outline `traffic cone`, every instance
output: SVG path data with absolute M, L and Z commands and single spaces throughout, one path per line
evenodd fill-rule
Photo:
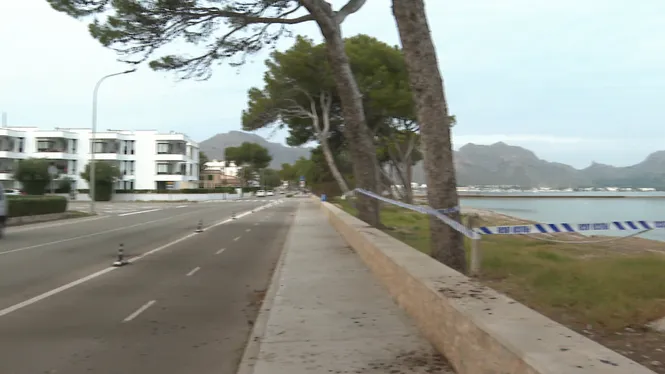
M 200 219 L 197 225 L 197 227 L 195 231 L 195 232 L 199 233 L 203 232 L 203 224 L 202 219 Z
M 236 218 L 236 213 L 234 212 L 232 212 L 232 219 L 235 220 Z
M 128 261 L 125 259 L 124 254 L 124 245 L 121 243 L 119 246 L 117 254 L 117 259 L 113 264 L 113 266 L 118 267 L 128 264 Z

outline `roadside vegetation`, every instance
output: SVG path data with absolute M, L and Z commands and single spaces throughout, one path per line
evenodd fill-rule
M 639 238 L 631 238 L 592 244 L 554 243 L 517 235 L 486 235 L 481 239 L 482 261 L 480 282 L 597 341 L 655 370 L 663 369 L 659 363 L 665 364 L 665 336 L 649 330 L 645 325 L 655 320 L 665 317 L 665 268 L 665 246 L 661 243 Z M 381 217 L 386 233 L 424 253 L 429 252 L 429 218 L 420 213 L 393 206 L 381 206 Z M 513 218 L 497 214 L 483 214 L 477 226 L 526 223 Z M 358 214 L 349 201 L 335 200 L 336 204 L 352 215 Z M 585 238 L 575 235 L 567 237 L 555 236 L 563 241 L 600 240 L 604 238 Z
M 65 197 L 53 196 L 7 196 L 7 203 L 8 217 L 11 218 L 58 213 L 63 213 L 67 211 L 67 200 Z

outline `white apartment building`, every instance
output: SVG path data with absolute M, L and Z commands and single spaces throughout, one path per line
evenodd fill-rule
M 111 130 L 96 133 L 94 146 L 92 142 L 90 129 L 64 128 L 57 128 L 53 130 L 43 130 L 33 127 L 1 127 L 0 132 L 0 183 L 9 188 L 19 188 L 18 182 L 13 180 L 12 175 L 19 160 L 30 158 L 42 158 L 52 160 L 62 177 L 73 179 L 76 189 L 88 189 L 88 183 L 79 176 L 91 159 L 91 150 L 95 151 L 95 159 L 114 162 L 123 174 L 114 187 L 120 190 L 140 190 L 197 188 L 199 177 L 199 145 L 183 134 L 174 132 L 168 133 L 159 133 L 154 130 L 139 130 L 135 131 Z

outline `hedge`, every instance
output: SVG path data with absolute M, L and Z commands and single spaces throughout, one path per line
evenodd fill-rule
M 62 213 L 66 212 L 67 208 L 67 200 L 65 197 L 55 196 L 11 196 L 7 196 L 7 201 L 8 217 L 17 217 L 39 215 L 45 214 Z

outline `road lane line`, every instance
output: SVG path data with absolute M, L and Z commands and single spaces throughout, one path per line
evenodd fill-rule
M 185 275 L 188 276 L 188 277 L 193 275 L 200 270 L 200 267 L 197 267 L 193 269 L 188 273 Z
M 222 248 L 215 253 L 217 255 L 218 255 L 224 252 L 225 250 L 225 248 Z
M 133 313 L 124 319 L 123 322 L 130 322 L 153 305 L 154 304 L 156 303 L 156 300 L 151 300 L 142 306 L 137 310 Z
M 238 241 L 240 238 L 240 236 L 235 238 L 234 237 L 233 241 Z
M 36 303 L 47 298 L 60 293 L 91 280 L 110 272 L 122 268 L 118 267 L 108 267 L 87 276 L 71 282 L 54 289 L 41 294 L 19 303 L 0 310 L 0 317 L 4 316 L 23 308 Z M 157 252 L 195 236 L 200 235 L 197 233 L 190 233 L 188 235 L 149 251 L 139 256 L 128 259 L 129 264 L 135 262 L 149 255 Z M 209 227 L 208 229 L 222 225 L 234 221 L 231 219 L 225 219 Z M 192 214 L 193 212 L 181 214 L 182 215 Z M 243 215 L 251 214 L 251 210 L 249 212 Z
M 244 231 L 249 232 L 252 230 L 249 228 Z
M 152 210 L 148 210 L 133 212 L 121 214 L 117 215 L 120 217 L 133 215 L 147 213 L 158 211 L 160 211 L 163 209 L 150 209 Z
M 4 251 L 0 251 L 0 256 L 11 253 L 57 244 L 88 238 L 119 231 L 133 228 L 142 226 L 167 220 L 182 216 L 189 215 L 199 212 L 197 211 L 190 212 L 154 220 L 143 222 L 136 224 L 103 231 L 98 232 L 74 237 L 30 246 Z
M 88 281 L 98 277 L 111 271 L 117 269 L 115 266 L 107 268 L 79 279 L 37 296 L 27 300 L 4 309 L 0 310 L 0 317 L 4 316 L 10 313 L 30 305 L 66 290 Z
M 175 207 L 177 208 L 184 208 L 188 206 L 189 205 L 181 205 L 179 206 Z
M 258 221 L 257 223 L 254 223 L 254 226 L 258 226 L 259 225 Z

